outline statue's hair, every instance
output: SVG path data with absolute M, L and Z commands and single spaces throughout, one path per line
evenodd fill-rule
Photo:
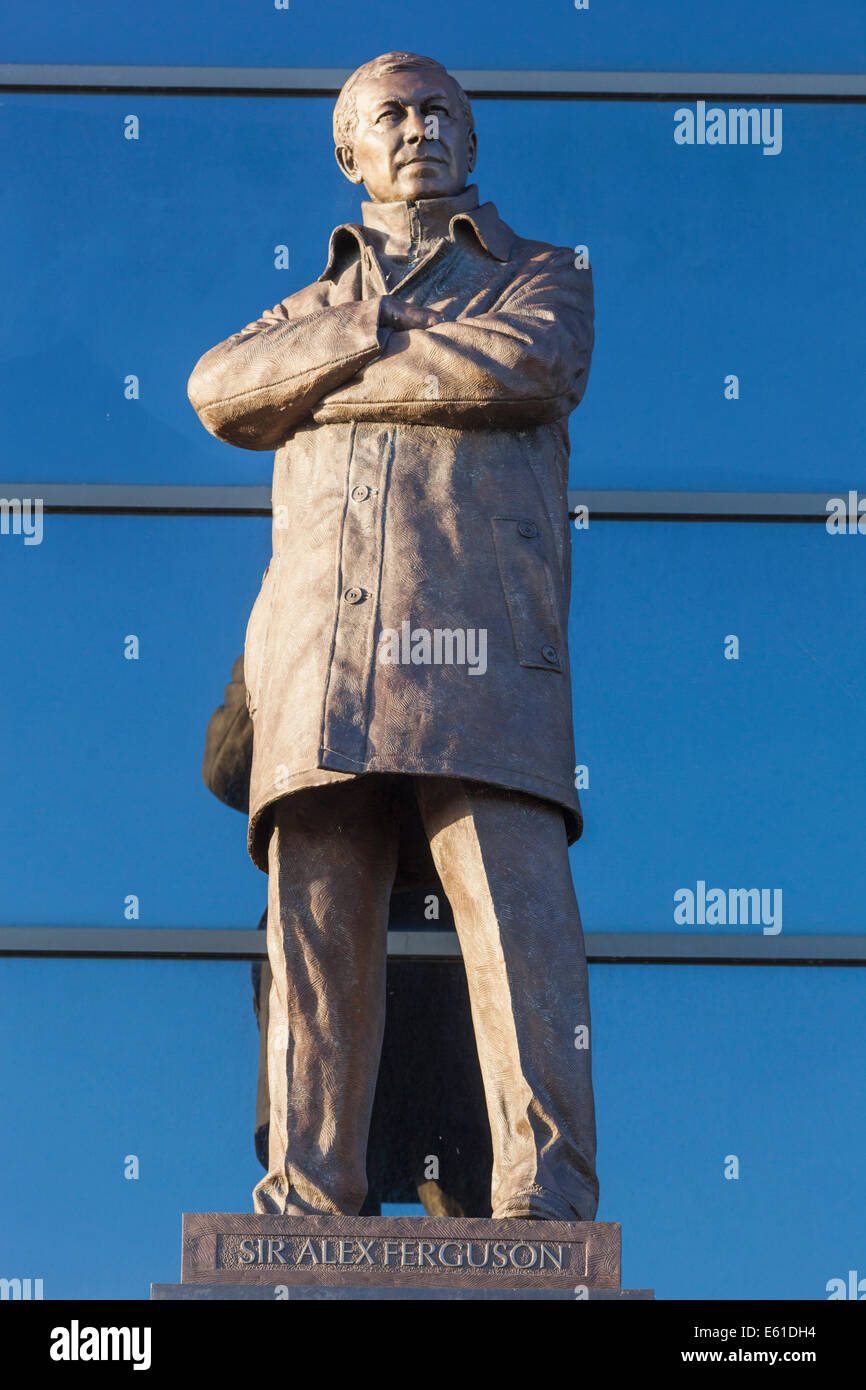
M 410 69 L 430 69 L 445 74 L 455 85 L 470 133 L 475 127 L 470 102 L 465 92 L 442 64 L 431 58 L 412 53 L 390 52 L 365 63 L 353 72 L 342 87 L 334 109 L 333 128 L 335 147 L 344 146 L 350 148 L 357 124 L 357 107 L 356 94 L 358 86 L 364 81 L 382 76 L 388 73 Z

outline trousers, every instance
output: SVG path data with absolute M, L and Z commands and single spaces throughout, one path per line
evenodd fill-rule
M 387 931 L 390 896 L 398 861 L 400 805 L 408 784 L 416 800 L 439 879 L 450 902 L 464 962 L 493 1148 L 491 1207 L 493 1218 L 593 1220 L 598 1202 L 594 1097 L 592 1089 L 588 977 L 581 921 L 570 870 L 565 822 L 560 808 L 534 796 L 463 779 L 376 773 L 295 793 L 276 803 L 269 847 L 267 945 L 272 974 L 268 1026 L 269 1170 L 253 1191 L 254 1211 L 283 1214 L 289 1205 L 314 1213 L 356 1215 L 366 1198 L 366 1147 L 384 1028 Z

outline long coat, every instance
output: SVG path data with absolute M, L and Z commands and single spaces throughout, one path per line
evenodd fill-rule
M 570 844 L 582 833 L 582 816 L 574 781 L 575 764 L 567 628 L 570 581 L 567 419 L 585 392 L 594 335 L 591 271 L 575 268 L 573 250 L 519 237 L 500 219 L 492 202 L 478 206 L 472 188 L 434 247 L 390 292 L 443 315 L 431 329 L 391 330 L 380 324 L 382 298 L 388 291 L 369 226 L 347 222 L 332 232 L 327 266 L 318 279 L 203 355 L 188 381 L 189 399 L 209 433 L 242 449 L 274 450 L 272 556 L 247 626 L 244 666 L 255 733 L 250 795 L 249 849 L 254 862 L 267 872 L 268 806 L 297 789 L 371 772 L 458 776 L 531 793 L 562 805 Z M 379 228 L 404 224 L 410 204 L 366 204 Z

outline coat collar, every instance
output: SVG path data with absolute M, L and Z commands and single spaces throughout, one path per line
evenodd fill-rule
M 347 222 L 335 228 L 330 238 L 327 266 L 317 280 L 334 279 L 335 266 L 344 253 L 363 255 L 369 241 L 366 235 L 367 229 L 388 233 L 408 242 L 410 233 L 410 206 L 420 218 L 423 226 L 430 237 L 443 236 L 453 240 L 455 223 L 463 223 L 471 228 L 482 248 L 499 261 L 508 261 L 514 233 L 499 217 L 494 204 L 490 201 L 479 206 L 477 185 L 471 185 L 452 198 L 418 200 L 411 204 L 407 202 L 382 203 L 362 202 L 363 225 Z

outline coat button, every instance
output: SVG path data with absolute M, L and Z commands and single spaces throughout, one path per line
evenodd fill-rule
M 559 660 L 558 650 L 553 645 L 547 645 L 542 648 L 542 655 L 545 661 L 551 664 L 558 664 Z
M 356 604 L 362 601 L 364 597 L 364 591 L 358 587 L 350 587 L 344 592 L 344 600 L 350 604 Z
M 353 488 L 351 494 L 352 501 L 360 502 L 366 500 L 370 494 L 370 488 L 365 485 L 360 485 Z
M 523 522 L 518 525 L 518 531 L 521 536 L 528 539 L 536 537 L 538 533 L 538 528 L 533 522 Z

